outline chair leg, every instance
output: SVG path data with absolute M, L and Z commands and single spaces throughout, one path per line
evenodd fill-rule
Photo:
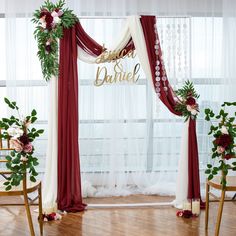
M 222 215 L 223 208 L 225 196 L 225 190 L 222 190 L 221 195 L 219 206 L 217 219 L 215 231 L 215 236 L 218 236 L 219 234 L 220 227 Z
M 210 187 L 208 183 L 206 181 L 206 199 L 205 214 L 205 229 L 208 229 L 208 224 L 209 210 L 209 191 Z
M 27 192 L 25 190 L 24 193 L 24 199 L 26 211 L 29 225 L 31 236 L 35 236 L 33 225 L 32 219 L 31 215 L 30 208 L 28 200 Z
M 43 234 L 43 219 L 42 204 L 42 195 L 41 182 L 39 185 L 38 191 L 39 211 L 39 219 L 40 231 L 40 235 L 42 236 Z

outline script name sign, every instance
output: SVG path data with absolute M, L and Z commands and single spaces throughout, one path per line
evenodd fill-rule
M 101 86 L 105 84 L 113 84 L 119 82 L 123 82 L 125 81 L 131 83 L 135 83 L 138 81 L 139 77 L 138 73 L 140 69 L 140 64 L 138 63 L 136 64 L 131 72 L 124 71 L 123 66 L 121 62 L 121 59 L 128 58 L 135 58 L 136 55 L 133 50 L 127 52 L 126 49 L 122 49 L 124 50 L 116 51 L 104 51 L 96 60 L 97 64 L 109 62 L 107 63 L 114 63 L 113 70 L 114 74 L 108 74 L 108 70 L 106 66 L 100 66 L 97 68 L 96 77 L 94 84 L 96 86 Z

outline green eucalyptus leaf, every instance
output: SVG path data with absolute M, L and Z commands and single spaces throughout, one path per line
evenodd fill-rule
M 45 132 L 43 131 L 45 130 L 41 129 L 36 132 L 39 134 L 41 134 Z
M 4 189 L 7 191 L 11 190 L 13 188 L 11 187 L 13 186 L 9 185 Z
M 37 116 L 36 118 L 35 116 L 31 118 L 31 123 L 33 123 L 37 120 Z
M 11 161 L 12 159 L 12 157 L 8 155 L 9 156 L 7 156 L 4 158 L 8 161 Z
M 212 178 L 215 177 L 211 174 L 208 176 L 208 180 L 214 179 Z
M 36 178 L 35 177 L 31 175 L 30 177 L 30 181 L 35 182 L 36 182 Z
M 31 116 L 36 116 L 37 114 L 36 110 L 34 108 L 31 113 Z
M 9 99 L 5 97 L 4 99 L 5 103 L 9 105 L 10 103 Z

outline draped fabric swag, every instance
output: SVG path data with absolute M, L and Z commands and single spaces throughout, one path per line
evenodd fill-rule
M 84 209 L 86 205 L 82 203 L 78 138 L 78 126 L 79 122 L 78 113 L 78 86 L 77 57 L 82 60 L 89 63 L 95 63 L 96 58 L 102 53 L 103 47 L 90 37 L 83 29 L 79 22 L 72 28 L 68 29 L 64 29 L 64 35 L 60 42 L 60 60 L 58 86 L 58 170 L 57 177 L 58 181 L 57 200 L 59 210 L 74 211 L 80 211 Z M 151 80 L 157 95 L 160 99 L 173 114 L 182 115 L 175 111 L 175 106 L 178 99 L 168 81 L 166 74 L 156 27 L 156 18 L 153 16 L 130 16 L 127 20 L 119 41 L 110 50 L 119 50 L 126 49 L 126 52 L 135 48 L 142 67 L 146 75 L 147 79 Z M 182 148 L 178 176 L 175 206 L 179 206 L 186 199 L 200 198 L 199 166 L 198 161 L 198 154 L 196 132 L 196 121 L 191 119 L 187 123 L 186 128 L 189 132 L 184 132 L 183 140 L 183 144 L 187 143 L 188 147 Z

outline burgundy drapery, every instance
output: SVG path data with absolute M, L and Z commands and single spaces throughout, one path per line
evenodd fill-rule
M 196 132 L 196 121 L 190 118 L 188 131 L 189 135 L 188 142 L 188 199 L 201 199 L 200 190 L 199 168 L 198 155 L 198 150 Z M 157 35 L 155 34 L 154 27 L 156 24 L 156 20 L 155 16 L 142 16 L 140 20 L 144 34 L 146 45 L 147 50 L 152 73 L 152 77 L 153 83 L 155 90 L 157 89 L 155 78 L 155 70 L 156 62 L 158 59 L 161 63 L 161 49 L 159 44 L 158 54 L 156 54 L 154 49 L 156 40 L 159 40 Z M 160 99 L 167 107 L 171 112 L 177 115 L 182 115 L 175 111 L 176 102 L 174 98 L 174 93 L 167 79 L 165 83 L 168 88 L 167 94 L 164 90 L 164 82 L 160 79 Z M 163 75 L 163 66 L 160 62 L 160 77 L 164 76 Z
M 87 53 L 92 56 L 99 56 L 104 48 L 89 36 L 84 30 L 80 22 L 77 22 L 76 26 L 75 24 L 76 32 L 77 42 L 78 46 L 84 50 Z M 126 50 L 124 54 L 124 55 L 130 51 L 135 49 L 132 39 L 130 39 L 124 49 Z
M 191 119 L 190 119 L 189 123 L 188 138 L 189 142 L 188 147 L 189 145 L 188 152 L 188 178 L 188 198 L 193 199 L 200 198 L 200 190 L 199 171 L 198 151 L 197 141 L 196 130 L 196 121 Z
M 77 45 L 79 45 L 84 51 L 92 56 L 97 56 L 102 53 L 103 47 L 86 34 L 79 22 L 77 22 L 73 28 L 63 30 L 63 37 L 60 41 L 60 61 L 58 87 L 58 194 L 57 199 L 58 205 L 58 209 L 73 212 L 84 210 L 86 205 L 82 203 L 81 184 L 78 139 L 78 126 L 79 122 L 78 117 L 78 84 L 77 61 Z M 125 47 L 126 53 L 135 48 L 131 38 Z
M 82 203 L 80 167 L 79 159 L 78 134 L 78 85 L 77 62 L 77 54 L 76 31 L 75 27 L 67 29 L 64 29 L 64 35 L 60 42 L 60 64 L 59 69 L 58 92 L 58 194 L 57 198 L 58 204 L 58 209 L 73 212 L 85 210 L 84 209 L 86 205 Z
M 83 29 L 79 22 L 72 28 L 68 29 L 64 29 L 64 35 L 60 42 L 60 65 L 59 69 L 58 120 L 58 208 L 62 210 L 71 211 L 83 211 L 86 205 L 82 203 L 79 156 L 78 137 L 78 86 L 77 63 L 77 44 L 87 53 L 92 56 L 99 56 L 104 48 L 91 38 Z M 199 173 L 198 156 L 196 132 L 196 122 L 190 119 L 189 127 L 188 176 L 188 199 L 200 198 L 200 190 Z M 161 48 L 159 47 L 159 52 L 156 56 L 154 48 L 156 39 L 156 35 L 154 31 L 155 16 L 141 16 L 141 24 L 143 29 L 152 75 L 152 80 L 156 91 L 155 74 L 156 60 L 161 58 Z M 177 115 L 182 115 L 174 110 L 176 103 L 174 97 L 174 93 L 167 79 L 165 84 L 168 88 L 168 94 L 164 90 L 164 83 L 160 80 L 160 99 L 167 107 L 171 112 Z M 125 48 L 127 53 L 130 49 L 134 49 L 133 39 L 130 39 Z M 164 66 L 160 63 L 160 67 Z

